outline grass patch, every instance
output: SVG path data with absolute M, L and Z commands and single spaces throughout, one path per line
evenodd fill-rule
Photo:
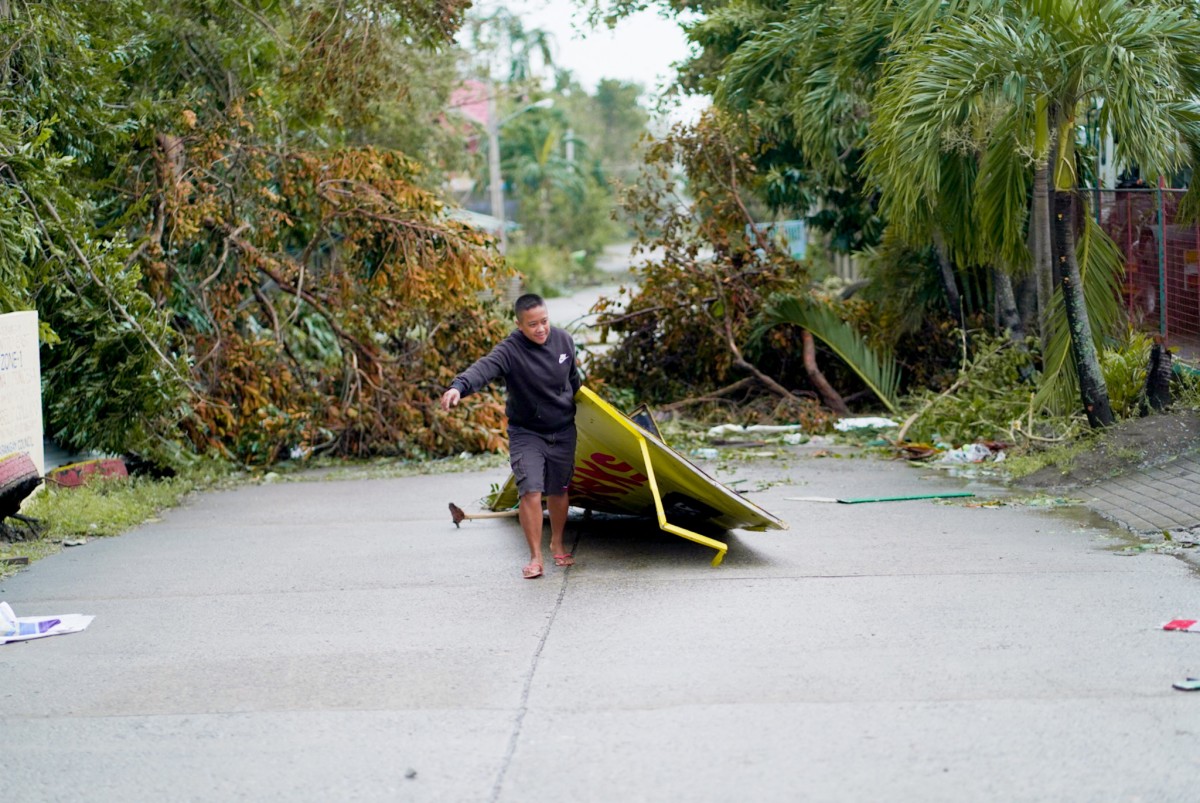
M 4 563 L 2 559 L 26 557 L 32 562 L 61 550 L 64 539 L 112 536 L 156 518 L 163 510 L 176 506 L 191 492 L 236 481 L 237 475 L 224 465 L 215 463 L 183 473 L 173 478 L 155 479 L 144 477 L 118 478 L 97 478 L 78 488 L 49 487 L 34 495 L 22 512 L 26 515 L 40 520 L 45 529 L 41 538 L 33 541 L 19 541 L 0 547 L 0 578 L 10 575 L 22 566 Z
M 252 475 L 216 460 L 188 470 L 173 478 L 155 479 L 144 477 L 118 478 L 97 478 L 78 488 L 48 487 L 34 496 L 22 512 L 41 521 L 46 529 L 42 537 L 34 541 L 0 542 L 0 579 L 9 576 L 24 567 L 3 562 L 8 558 L 28 558 L 30 563 L 61 550 L 63 540 L 117 535 L 141 524 L 155 520 L 162 511 L 178 505 L 192 492 L 230 486 L 247 481 L 341 481 L 480 471 L 508 466 L 508 455 L 489 453 L 426 461 L 385 459 L 349 463 L 336 459 L 279 465 L 266 474 Z
M 176 506 L 185 495 L 196 489 L 197 483 L 187 476 L 160 480 L 141 478 L 109 478 L 96 480 L 77 488 L 50 488 L 34 497 L 25 514 L 40 519 L 47 527 L 45 539 L 58 540 L 74 536 L 108 536 L 115 535 L 150 519 L 166 508 Z
M 1058 445 L 1042 449 L 1027 449 L 1015 454 L 1010 454 L 1002 465 L 1010 479 L 1019 479 L 1051 466 L 1059 469 L 1064 473 L 1068 473 L 1079 455 L 1095 448 L 1095 439 L 1085 435 Z

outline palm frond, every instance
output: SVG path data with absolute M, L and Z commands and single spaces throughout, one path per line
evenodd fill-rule
M 871 348 L 863 336 L 844 321 L 828 306 L 813 303 L 807 299 L 786 293 L 772 295 L 764 305 L 756 323 L 752 338 L 759 339 L 772 327 L 788 323 L 804 328 L 835 352 L 867 385 L 892 413 L 897 411 L 896 397 L 900 378 L 900 370 L 891 350 L 877 351 Z
M 975 254 L 976 260 L 1020 268 L 1029 264 L 1029 253 L 1025 238 L 1029 193 L 1033 179 L 1030 162 L 1026 155 L 1032 148 L 1033 127 L 1028 117 L 1029 105 L 1018 101 L 1006 104 L 1005 113 L 994 129 L 980 164 L 977 190 L 974 194 L 974 218 L 979 229 L 976 239 L 983 252 Z

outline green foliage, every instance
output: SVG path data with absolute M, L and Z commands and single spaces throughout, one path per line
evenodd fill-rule
M 561 294 L 561 289 L 567 282 L 571 274 L 571 260 L 569 255 L 557 249 L 534 245 L 519 245 L 511 248 L 506 256 L 506 264 L 522 277 L 522 286 L 526 291 L 535 293 L 545 298 L 552 298 Z
M 6 247 L 0 250 L 0 312 L 32 308 L 39 310 L 44 348 L 42 358 L 45 423 L 47 432 L 69 448 L 141 453 L 167 462 L 178 456 L 178 449 L 161 438 L 177 421 L 186 397 L 186 365 L 174 352 L 177 341 L 165 312 L 157 309 L 140 286 L 140 272 L 127 266 L 128 244 L 96 237 L 92 224 L 95 207 L 70 193 L 67 183 L 72 161 L 50 153 L 51 128 L 41 127 L 30 140 L 0 124 L 0 216 L 0 235 Z
M 774 292 L 807 290 L 808 278 L 805 266 L 748 233 L 749 218 L 739 188 L 752 184 L 757 175 L 740 129 L 714 113 L 693 126 L 677 126 L 667 138 L 651 144 L 644 178 L 624 196 L 627 209 L 638 226 L 641 247 L 662 255 L 638 268 L 639 286 L 625 304 L 622 298 L 602 300 L 602 324 L 621 334 L 621 341 L 594 361 L 593 372 L 599 379 L 633 391 L 638 401 L 668 402 L 706 393 L 743 377 L 745 366 L 731 348 L 747 344 L 761 300 Z M 755 356 L 764 369 L 791 388 L 807 385 L 797 333 L 780 327 L 763 338 Z M 677 164 L 682 163 L 694 201 L 687 208 L 679 205 Z
M 941 442 L 956 445 L 982 440 L 1012 440 L 1021 432 L 1038 435 L 1057 434 L 1063 422 L 1032 411 L 1033 433 L 1030 426 L 1033 387 L 1021 377 L 1031 366 L 1030 351 L 1017 348 L 1009 339 L 977 334 L 969 338 L 970 356 L 960 370 L 957 382 L 961 384 L 952 394 L 942 396 L 932 389 L 913 393 L 908 402 L 918 410 L 926 409 L 908 430 L 907 439 L 926 443 Z
M 638 170 L 638 153 L 650 117 L 639 103 L 643 90 L 639 85 L 612 79 L 600 79 L 593 93 L 579 92 L 573 85 L 564 100 L 575 135 L 586 145 L 588 155 L 595 160 L 606 178 L 627 184 L 636 179 Z
M 164 462 L 186 462 L 188 448 L 267 463 L 296 447 L 348 453 L 433 453 L 496 447 L 499 405 L 484 395 L 449 422 L 434 410 L 437 389 L 498 331 L 495 311 L 479 299 L 507 276 L 489 255 L 489 237 L 444 219 L 439 199 L 424 189 L 440 180 L 401 154 L 360 145 L 372 137 L 427 150 L 439 141 L 435 116 L 455 79 L 445 52 L 468 4 L 460 0 L 371 0 L 232 3 L 208 0 L 134 0 L 76 4 L 0 3 L 0 30 L 6 42 L 0 68 L 0 310 L 38 308 L 42 321 L 47 431 L 70 447 L 140 452 Z M 437 54 L 439 72 L 420 87 L 414 77 L 428 54 Z
M 1100 361 L 1114 415 L 1121 419 L 1137 415 L 1143 398 L 1153 340 L 1150 336 L 1130 329 L 1122 342 L 1101 352 Z
M 1172 378 L 1171 389 L 1176 408 L 1188 409 L 1200 412 L 1200 371 L 1195 366 L 1176 362 Z
M 859 262 L 866 285 L 860 292 L 871 304 L 876 313 L 877 324 L 892 340 L 919 331 L 930 317 L 949 317 L 945 293 L 940 280 L 932 247 L 916 250 L 895 236 L 886 236 L 879 246 L 864 251 Z
M 741 116 L 763 136 L 755 158 L 764 178 L 764 196 L 774 209 L 805 215 L 813 228 L 829 233 L 832 250 L 852 253 L 878 243 L 884 225 L 876 211 L 875 188 L 862 182 L 861 166 L 871 88 L 886 41 L 889 3 L 804 2 L 785 5 L 769 0 L 740 3 L 715 3 L 705 9 L 709 16 L 689 27 L 689 37 L 703 50 L 681 68 L 681 81 L 691 88 L 713 94 L 718 105 Z

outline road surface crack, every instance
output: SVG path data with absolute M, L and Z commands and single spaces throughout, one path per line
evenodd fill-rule
M 555 620 L 564 600 L 572 567 L 568 566 L 564 569 L 560 586 L 555 603 L 543 629 L 533 655 L 525 681 L 510 737 L 489 800 L 494 803 L 499 800 L 504 782 L 518 745 L 528 707 L 528 701 L 541 656 Z M 581 534 L 577 530 L 571 549 L 571 553 L 577 553 Z

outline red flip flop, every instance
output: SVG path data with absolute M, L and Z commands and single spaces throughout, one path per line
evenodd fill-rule
M 522 569 L 524 579 L 534 579 L 543 576 L 543 567 L 541 563 L 531 562 Z
M 565 567 L 574 565 L 573 555 L 569 552 L 564 554 L 559 554 L 553 555 L 555 565 L 561 567 Z

